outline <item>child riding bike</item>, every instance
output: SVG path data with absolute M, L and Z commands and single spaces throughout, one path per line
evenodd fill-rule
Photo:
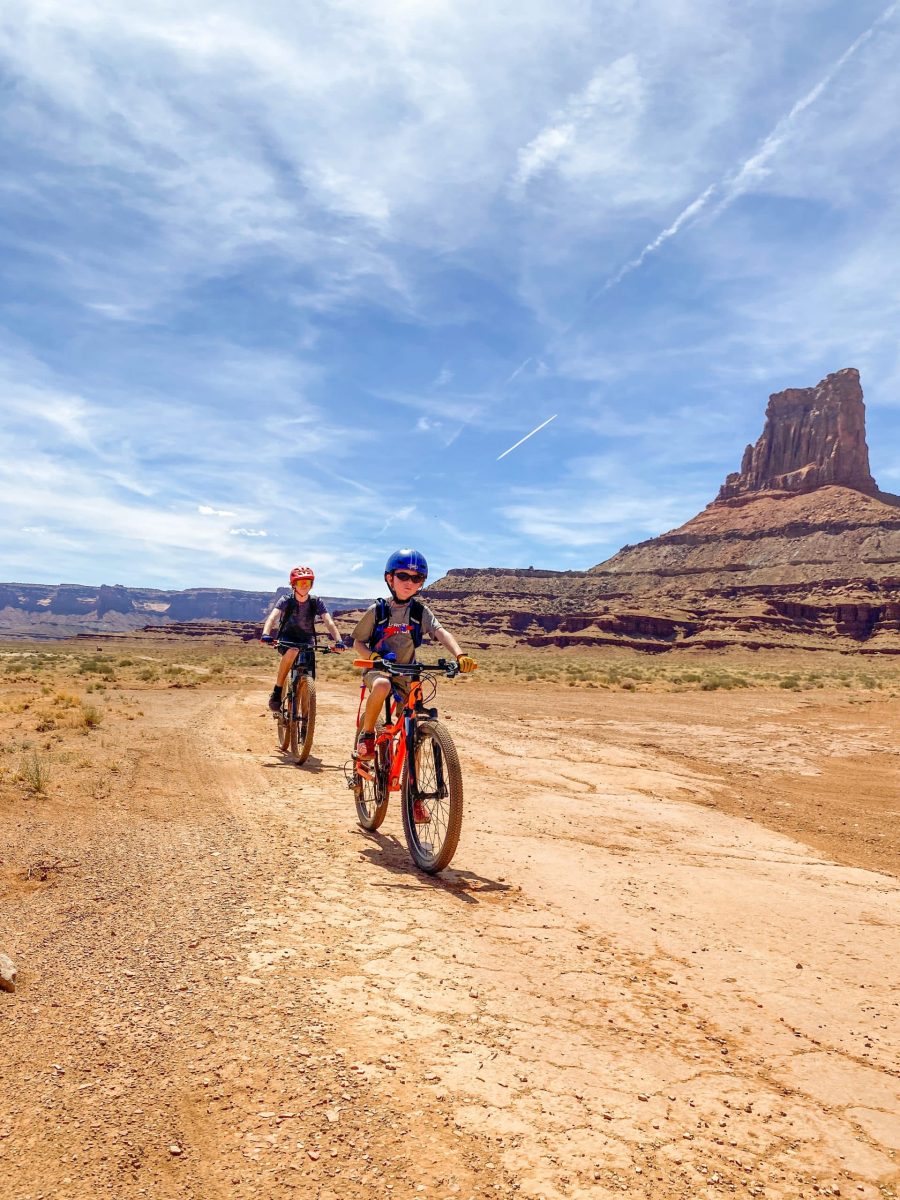
M 390 656 L 398 665 L 414 663 L 416 650 L 425 636 L 432 636 L 455 656 L 461 672 L 468 673 L 477 669 L 476 661 L 462 651 L 454 636 L 441 625 L 429 608 L 415 597 L 427 579 L 428 569 L 425 557 L 416 550 L 408 548 L 395 551 L 387 560 L 384 575 L 392 600 L 381 599 L 367 609 L 353 631 L 354 649 L 359 657 L 375 660 L 376 665 L 362 676 L 370 692 L 362 717 L 355 756 L 361 760 L 371 760 L 375 752 L 375 729 L 379 714 L 392 688 L 391 678 L 377 667 L 378 660 Z M 401 692 L 408 690 L 408 682 L 395 679 L 392 687 Z
M 280 598 L 267 616 L 261 634 L 261 641 L 271 644 L 283 639 L 304 645 L 315 643 L 315 621 L 320 618 L 333 641 L 335 650 L 340 651 L 344 649 L 342 638 L 323 601 L 311 595 L 310 590 L 315 577 L 313 568 L 299 565 L 290 571 L 291 594 Z M 282 648 L 276 683 L 267 706 L 277 714 L 281 708 L 283 687 L 291 667 L 299 652 L 298 647 Z

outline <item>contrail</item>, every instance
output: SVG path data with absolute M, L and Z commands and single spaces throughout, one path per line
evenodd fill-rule
M 604 284 L 603 290 L 609 289 L 617 285 L 630 272 L 640 267 L 648 256 L 655 251 L 666 241 L 677 234 L 686 222 L 696 215 L 705 207 L 708 200 L 716 189 L 717 185 L 712 184 L 680 213 L 673 222 L 642 250 L 639 255 L 624 266 Z
M 499 455 L 496 461 L 499 461 L 541 430 L 556 418 L 559 414 L 555 414 L 527 434 L 513 445 Z
M 738 167 L 711 185 L 685 208 L 670 224 L 633 259 L 607 280 L 592 300 L 603 292 L 616 286 L 629 274 L 641 266 L 648 256 L 681 230 L 684 225 L 704 209 L 715 192 L 721 190 L 725 193 L 712 216 L 717 217 L 741 195 L 747 182 L 780 149 L 796 119 L 822 95 L 849 60 L 874 34 L 877 29 L 892 17 L 900 5 L 895 0 L 881 14 L 845 51 L 813 88 L 796 102 L 785 116 L 779 120 L 754 154 Z

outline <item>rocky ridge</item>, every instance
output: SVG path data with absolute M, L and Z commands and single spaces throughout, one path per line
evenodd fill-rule
M 98 586 L 66 584 L 53 585 L 0 583 L 0 636 L 64 637 L 86 633 L 125 633 L 155 626 L 169 627 L 177 624 L 211 622 L 261 623 L 277 596 L 286 594 L 286 587 L 275 592 L 254 592 L 231 589 L 200 588 L 176 591 L 104 585 Z M 322 597 L 332 612 L 340 612 L 369 602 L 341 597 Z
M 534 646 L 620 645 L 657 652 L 679 647 L 828 647 L 900 654 L 900 498 L 879 490 L 869 468 L 863 399 L 857 371 L 850 368 L 829 376 L 814 388 L 785 390 L 770 397 L 762 436 L 744 452 L 741 470 L 729 475 L 716 500 L 680 528 L 623 550 L 585 572 L 453 570 L 428 590 L 441 613 L 470 625 L 481 646 L 522 643 Z

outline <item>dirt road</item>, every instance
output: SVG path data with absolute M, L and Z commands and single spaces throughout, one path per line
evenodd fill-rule
M 885 699 L 864 712 L 825 698 L 815 712 L 801 696 L 691 697 L 691 713 L 678 697 L 564 696 L 552 720 L 524 707 L 522 691 L 464 680 L 442 692 L 443 711 L 463 753 L 468 805 L 455 868 L 433 881 L 410 868 L 395 806 L 379 836 L 359 831 L 341 770 L 356 704 L 348 685 L 322 686 L 315 758 L 298 770 L 277 755 L 262 682 L 230 692 L 162 691 L 141 694 L 142 717 L 103 727 L 106 773 L 90 788 L 60 787 L 2 809 L 0 946 L 18 962 L 19 991 L 0 995 L 0 1179 L 17 1200 L 51 1197 L 492 1197 L 680 1197 L 712 1195 L 896 1197 L 900 1176 L 900 1010 L 896 983 L 900 886 L 895 875 L 899 702 Z M 807 803 L 811 837 L 841 850 L 840 821 L 847 821 L 846 854 L 823 855 L 778 831 L 780 795 Z M 853 831 L 852 779 L 863 797 L 864 832 Z M 883 873 L 835 860 L 881 864 Z

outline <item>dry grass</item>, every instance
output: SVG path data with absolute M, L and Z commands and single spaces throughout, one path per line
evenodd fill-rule
M 536 650 L 481 651 L 478 656 L 482 677 L 514 683 L 551 683 L 561 686 L 626 691 L 686 692 L 749 689 L 821 690 L 829 689 L 900 694 L 900 667 L 895 659 L 814 652 L 717 652 L 677 651 L 664 655 L 643 655 L 632 652 L 543 648 Z
M 199 688 L 222 693 L 250 683 L 263 696 L 274 681 L 278 659 L 272 650 L 259 644 L 222 639 L 147 638 L 35 643 L 14 642 L 0 645 L 0 790 L 42 796 L 52 785 L 51 762 L 64 763 L 68 753 L 79 759 L 79 770 L 96 771 L 100 788 L 109 772 L 102 746 L 106 723 L 140 720 L 142 694 L 172 688 Z M 658 656 L 614 649 L 558 649 L 552 648 L 478 651 L 479 673 L 465 686 L 476 686 L 483 680 L 519 688 L 539 686 L 632 693 L 679 693 L 746 690 L 765 691 L 839 691 L 855 704 L 900 693 L 900 663 L 896 658 L 822 652 L 718 652 L 678 651 Z M 360 677 L 351 653 L 319 656 L 319 679 L 355 689 Z M 426 646 L 419 657 L 433 661 L 445 653 L 440 647 Z M 96 754 L 80 761 L 87 736 Z

